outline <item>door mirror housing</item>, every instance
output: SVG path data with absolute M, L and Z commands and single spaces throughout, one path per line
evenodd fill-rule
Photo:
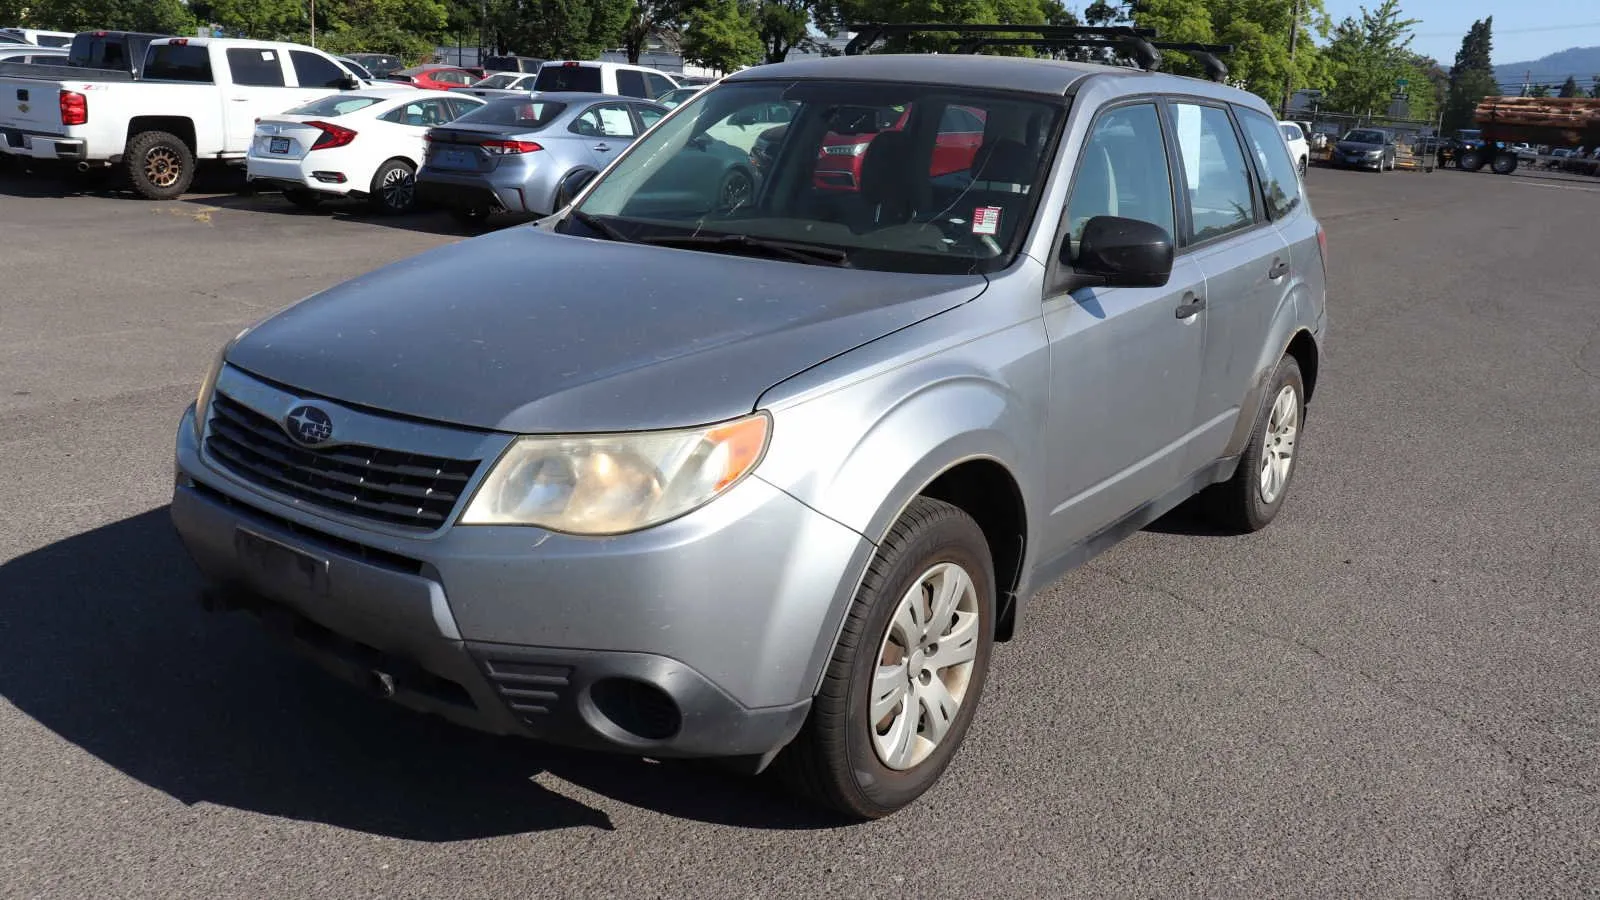
M 1071 259 L 1070 243 L 1063 242 L 1061 264 L 1072 269 L 1069 290 L 1090 286 L 1125 287 L 1164 287 L 1170 279 L 1174 256 L 1173 239 L 1165 228 L 1145 221 L 1112 216 L 1096 216 L 1086 223 L 1080 239 L 1076 259 Z
M 355 77 L 351 75 L 347 75 L 339 82 L 339 88 L 344 91 L 352 91 L 361 89 L 361 82 Z
M 589 169 L 580 169 L 566 175 L 558 184 L 555 201 L 555 210 L 565 209 L 598 173 Z

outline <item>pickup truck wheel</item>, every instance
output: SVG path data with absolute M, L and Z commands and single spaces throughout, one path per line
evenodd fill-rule
M 912 803 L 933 786 L 956 753 L 975 713 L 988 670 L 995 620 L 993 564 L 983 532 L 969 514 L 946 502 L 920 497 L 912 502 L 881 545 L 853 602 L 805 726 L 776 762 L 775 770 L 798 795 L 857 820 L 879 819 Z
M 1501 153 L 1496 155 L 1490 165 L 1492 173 L 1502 175 L 1508 175 L 1514 172 L 1518 166 L 1519 159 L 1512 153 Z
M 145 131 L 130 138 L 125 151 L 124 160 L 127 175 L 135 192 L 146 199 L 165 200 L 177 198 L 185 192 L 193 181 L 195 162 L 192 152 L 182 140 L 169 133 L 157 131 Z
M 409 162 L 401 159 L 390 159 L 380 166 L 374 176 L 369 189 L 369 205 L 375 213 L 390 215 L 407 213 L 414 208 L 416 200 L 416 188 L 415 169 Z
M 1205 493 L 1211 515 L 1220 525 L 1241 532 L 1252 532 L 1262 529 L 1274 519 L 1284 503 L 1297 461 L 1298 444 L 1304 418 L 1304 384 L 1298 362 L 1291 356 L 1285 356 L 1280 362 L 1271 382 L 1266 405 L 1260 412 L 1249 442 L 1233 476 L 1229 481 L 1211 486 Z
M 1457 167 L 1463 170 L 1474 172 L 1478 171 L 1483 165 L 1483 158 L 1481 153 L 1475 150 L 1469 150 L 1462 153 L 1457 159 Z

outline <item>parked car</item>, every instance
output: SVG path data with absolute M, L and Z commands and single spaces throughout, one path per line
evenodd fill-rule
M 0 29 L 0 46 L 13 45 L 24 45 L 30 47 L 39 46 L 20 36 L 19 34 L 13 33 L 14 29 Z
M 384 81 L 406 84 L 425 90 L 444 91 L 457 87 L 468 86 L 479 80 L 467 69 L 455 66 L 428 64 L 395 71 L 383 77 Z
M 704 86 L 690 86 L 675 88 L 667 91 L 655 98 L 656 102 L 670 108 L 681 104 L 701 91 Z
M 286 198 L 301 208 L 313 208 L 326 198 L 346 196 L 366 200 L 375 212 L 390 214 L 409 212 L 415 204 L 415 177 L 424 155 L 424 137 L 429 128 L 449 122 L 485 104 L 480 98 L 396 86 L 355 91 L 328 96 L 258 121 L 247 163 L 247 178 L 253 183 L 282 190 Z
M 0 44 L 0 63 L 52 65 L 63 65 L 67 62 L 68 52 L 62 48 L 50 48 L 18 44 Z
M 1291 157 L 1296 163 L 1297 168 L 1301 175 L 1305 174 L 1309 165 L 1309 155 L 1310 149 L 1304 131 L 1298 122 L 1290 121 L 1280 121 L 1279 126 L 1289 150 Z
M 747 773 L 773 769 L 805 796 L 854 818 L 884 817 L 921 797 L 949 766 L 978 711 L 994 644 L 1021 632 L 1034 593 L 1194 495 L 1228 531 L 1264 529 L 1286 508 L 1326 333 L 1325 239 L 1268 103 L 1239 88 L 1166 74 L 1000 56 L 865 55 L 783 62 L 740 71 L 678 108 L 541 222 L 439 247 L 319 293 L 242 332 L 222 348 L 176 431 L 172 522 L 205 581 L 206 608 L 249 610 L 333 672 L 398 703 L 489 732 L 655 757 L 716 757 Z M 669 192 L 657 176 L 707 130 L 744 107 L 796 101 L 771 173 L 747 204 L 725 210 L 713 190 Z M 819 191 L 809 177 L 826 135 L 850 131 L 863 98 L 914 110 L 908 128 L 878 134 L 866 152 L 858 194 Z M 568 94 L 490 103 L 472 116 L 533 115 L 458 160 L 474 168 L 516 145 L 559 141 L 579 97 Z M 930 174 L 937 124 L 950 106 L 983 112 L 984 132 L 966 184 L 945 189 Z
M 1370 168 L 1379 173 L 1395 168 L 1397 148 L 1392 134 L 1382 129 L 1370 128 L 1358 128 L 1348 132 L 1337 142 L 1329 159 L 1330 164 L 1340 167 Z
M 477 225 L 495 213 L 542 216 L 555 210 L 558 190 L 568 176 L 601 170 L 641 133 L 669 111 L 658 103 L 611 95 L 557 92 L 497 99 L 443 127 L 431 129 L 426 136 L 427 152 L 417 181 L 420 198 L 443 207 L 462 223 Z
M 150 42 L 143 65 L 142 80 L 134 81 L 130 73 L 87 69 L 80 77 L 37 77 L 0 74 L 0 95 L 18 102 L 0 104 L 0 151 L 18 157 L 75 162 L 85 169 L 121 165 L 137 195 L 149 199 L 172 199 L 189 188 L 198 161 L 243 163 L 253 140 L 256 119 L 340 91 L 360 88 L 360 83 L 327 53 L 297 44 L 232 39 L 166 38 Z
M 853 106 L 844 109 L 836 119 L 840 129 L 825 135 L 813 175 L 815 186 L 824 191 L 855 192 L 859 190 L 865 158 L 871 147 L 882 135 L 902 132 L 911 118 L 913 110 L 909 103 L 882 107 Z M 951 106 L 945 107 L 935 136 L 934 151 L 929 163 L 929 177 L 944 178 L 971 170 L 985 131 L 984 111 L 979 107 Z
M 580 92 L 613 95 L 644 99 L 654 98 L 679 86 L 673 77 L 652 69 L 620 63 L 567 60 L 546 62 L 539 70 L 534 89 L 541 92 Z
M 509 55 L 499 55 L 483 57 L 483 69 L 490 75 L 497 72 L 508 72 L 534 74 L 538 72 L 545 60 L 532 57 Z
M 376 53 L 354 53 L 347 55 L 349 59 L 353 60 L 367 70 L 377 79 L 383 79 L 405 67 L 403 60 L 398 57 L 386 54 Z
M 363 82 L 363 87 L 371 86 L 372 83 L 378 80 L 368 69 L 352 58 L 344 56 L 335 57 L 336 61 Z
M 68 47 L 75 36 L 75 32 L 53 31 L 23 28 L 6 28 L 0 30 L 23 41 L 40 47 L 63 48 Z
M 31 48 L 35 59 L 22 59 L 13 50 L 14 45 L 0 45 L 0 61 L 59 67 L 55 69 L 28 69 L 8 68 L 4 74 L 48 79 L 52 77 L 77 78 L 101 77 L 138 79 L 142 71 L 142 65 L 150 43 L 171 36 L 163 34 L 100 30 L 76 34 L 68 48 Z M 15 51 L 27 51 L 28 47 L 15 47 Z
M 536 77 L 536 73 L 496 72 L 466 87 L 454 87 L 452 91 L 470 94 L 477 97 L 490 98 L 517 95 L 527 95 L 533 88 Z

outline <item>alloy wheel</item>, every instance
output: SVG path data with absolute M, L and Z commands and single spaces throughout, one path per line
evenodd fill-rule
M 1278 500 L 1287 484 L 1294 460 L 1294 454 L 1299 422 L 1298 397 L 1293 385 L 1285 385 L 1274 400 L 1263 439 L 1264 443 L 1259 476 L 1259 487 L 1262 503 L 1270 505 Z
M 884 635 L 872 684 L 869 717 L 874 747 L 881 762 L 891 770 L 906 771 L 926 760 L 946 737 L 965 699 L 972 679 L 981 627 L 977 589 L 965 568 L 945 561 L 930 568 L 916 579 L 900 601 Z

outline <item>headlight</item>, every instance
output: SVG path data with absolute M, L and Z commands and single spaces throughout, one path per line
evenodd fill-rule
M 476 492 L 459 522 L 464 525 L 533 525 L 553 531 L 585 535 L 613 535 L 644 529 L 686 514 L 722 494 L 749 473 L 761 459 L 770 437 L 770 418 L 762 413 L 707 428 L 652 432 L 518 438 L 499 459 Z
M 196 396 L 194 422 L 195 437 L 197 441 L 202 441 L 210 403 L 228 351 L 241 338 L 251 329 L 246 328 L 225 344 L 219 351 L 213 361 L 210 369 L 201 383 Z

